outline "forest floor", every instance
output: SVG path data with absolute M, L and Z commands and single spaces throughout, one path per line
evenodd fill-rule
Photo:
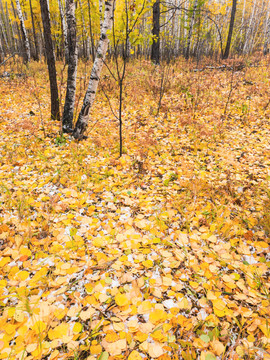
M 173 65 L 157 68 L 145 61 L 129 64 L 125 85 L 123 123 L 124 155 L 119 159 L 118 121 L 111 111 L 118 109 L 117 85 L 106 71 L 101 81 L 101 86 L 91 113 L 87 140 L 78 143 L 68 135 L 59 134 L 60 124 L 49 119 L 50 96 L 45 64 L 31 64 L 30 69 L 17 70 L 11 66 L 0 80 L 0 155 L 0 359 L 101 359 L 163 359 L 205 360 L 224 359 L 270 359 L 270 258 L 269 245 L 270 223 L 270 123 L 270 75 L 268 63 L 262 61 L 256 66 L 246 66 L 240 70 L 206 68 L 202 71 L 194 71 L 196 64 L 180 62 Z M 90 65 L 79 64 L 76 114 L 89 76 Z M 62 103 L 64 99 L 66 70 L 58 63 Z M 161 101 L 159 115 L 157 111 L 160 97 Z M 26 71 L 22 77 L 15 74 Z

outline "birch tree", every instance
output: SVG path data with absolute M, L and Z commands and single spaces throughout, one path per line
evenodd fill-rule
M 64 49 L 65 59 L 66 63 L 68 63 L 68 56 L 69 52 L 67 36 L 67 25 L 66 20 L 64 14 L 63 8 L 61 0 L 58 0 L 58 4 L 61 21 L 63 34 L 64 45 Z
M 77 51 L 76 34 L 75 4 L 74 0 L 67 0 L 66 5 L 67 30 L 68 52 L 68 67 L 67 90 L 66 95 L 63 115 L 62 122 L 62 128 L 63 132 L 68 133 L 72 133 L 73 129 L 73 118 L 75 97 L 76 87 L 77 63 L 78 55 Z
M 3 59 L 4 61 L 5 55 L 2 44 L 1 35 L 0 38 L 0 63 L 2 63 Z
M 80 9 L 81 11 L 82 29 L 82 36 L 83 44 L 85 44 L 84 49 L 84 56 L 88 61 L 89 57 L 90 47 L 89 39 L 86 28 L 84 15 L 83 6 L 81 0 L 79 0 Z
M 30 45 L 27 33 L 25 26 L 23 15 L 21 7 L 19 0 L 16 0 L 16 5 L 18 17 L 19 18 L 22 35 L 23 46 L 24 54 L 24 61 L 26 64 L 29 63 L 30 59 Z
M 0 17 L 0 41 L 1 39 L 1 34 L 2 36 L 3 42 L 2 49 L 2 53 L 3 55 L 1 56 L 5 56 L 5 49 L 7 53 L 9 49 L 8 42 L 6 36 L 5 30 L 4 28 L 4 24 L 3 24 L 1 16 Z
M 264 41 L 263 54 L 266 55 L 268 54 L 269 50 L 270 35 L 270 9 L 268 8 L 266 20 L 265 30 Z
M 105 59 L 109 41 L 107 32 L 112 29 L 112 23 L 114 11 L 114 0 L 107 0 L 105 3 L 104 19 L 98 46 L 94 63 L 92 69 L 90 79 L 86 93 L 84 98 L 83 105 L 78 117 L 73 134 L 75 139 L 82 139 L 85 137 L 84 134 L 87 128 L 89 119 L 89 112 L 94 102 L 95 97 L 102 69 Z
M 50 18 L 48 0 L 40 0 L 41 13 L 44 32 L 44 37 L 46 56 L 47 63 L 49 75 L 50 84 L 51 102 L 51 118 L 55 120 L 59 120 L 60 118 L 59 100 L 57 82 L 56 69 L 55 62 L 55 58 L 52 39 L 51 32 Z
M 191 40 L 193 29 L 194 24 L 195 20 L 195 17 L 198 4 L 198 0 L 195 0 L 194 2 L 192 14 L 191 16 L 189 30 L 187 40 L 187 44 L 186 48 L 185 55 L 186 60 L 188 60 L 190 55 L 190 48 Z
M 243 53 L 246 54 L 248 54 L 250 49 L 250 46 L 252 46 L 251 40 L 251 36 L 253 31 L 253 27 L 255 15 L 257 4 L 257 0 L 255 0 L 254 4 L 253 5 L 252 12 L 249 23 L 247 31 L 246 38 L 243 49 Z

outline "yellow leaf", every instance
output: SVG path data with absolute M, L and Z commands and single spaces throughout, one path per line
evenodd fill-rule
M 161 345 L 157 343 L 151 344 L 153 343 L 149 343 L 148 346 L 148 352 L 150 356 L 150 357 L 154 358 L 158 358 L 160 356 L 164 354 L 164 353 L 163 349 Z
M 67 335 L 69 328 L 69 324 L 64 323 L 55 327 L 54 329 L 50 329 L 48 333 L 48 336 L 50 339 L 51 340 L 57 339 L 61 339 L 62 337 Z
M 128 358 L 128 360 L 139 360 L 143 359 L 139 352 L 135 350 L 133 350 L 130 354 Z
M 15 321 L 19 322 L 23 322 L 24 320 L 24 312 L 22 310 L 18 309 L 16 309 L 14 314 L 13 317 Z
M 118 339 L 119 341 L 119 337 L 118 334 L 113 331 L 110 330 L 107 334 L 105 338 L 106 342 L 111 343 L 113 343 L 117 341 Z
M 158 330 L 154 331 L 151 335 L 151 336 L 153 339 L 154 340 L 158 342 L 165 342 L 167 340 L 167 336 L 165 335 L 164 334 L 161 330 Z
M 208 291 L 207 294 L 207 299 L 210 300 L 216 300 L 217 298 L 215 294 L 211 291 Z
M 191 306 L 186 298 L 183 298 L 179 301 L 178 306 L 180 309 L 189 309 Z
M 81 323 L 77 322 L 74 324 L 73 331 L 73 333 L 77 334 L 81 332 L 83 327 L 83 325 Z
M 88 320 L 94 315 L 95 311 L 92 307 L 89 307 L 87 310 L 83 311 L 82 310 L 79 317 L 84 321 L 87 321 Z
M 270 325 L 268 324 L 261 324 L 263 325 L 259 325 L 259 327 L 264 334 L 267 338 L 270 338 Z
M 225 347 L 221 342 L 217 340 L 213 340 L 211 343 L 211 345 L 215 354 L 219 356 L 223 354 L 225 349 Z
M 156 324 L 164 322 L 167 318 L 167 313 L 165 311 L 158 309 L 157 309 L 150 313 L 150 315 L 149 319 L 152 324 Z
M 197 289 L 199 287 L 199 283 L 191 281 L 189 283 L 192 288 Z
M 125 327 L 125 324 L 122 322 L 113 322 L 113 327 L 115 331 L 124 331 Z
M 11 261 L 10 257 L 3 257 L 0 261 L 0 267 L 3 267 Z
M 226 305 L 224 301 L 221 299 L 217 299 L 212 301 L 213 303 L 213 307 L 216 309 L 221 311 L 225 309 Z
M 5 325 L 3 329 L 6 333 L 6 334 L 11 335 L 15 335 L 16 331 L 16 325 L 13 325 L 9 323 Z
M 146 300 L 147 301 L 143 301 L 139 306 L 138 309 L 138 313 L 141 314 L 145 314 L 150 312 L 152 308 L 152 304 L 151 302 Z
M 102 344 L 106 351 L 112 356 L 116 356 L 121 354 L 122 352 L 122 351 L 126 350 L 127 344 L 126 339 L 121 339 L 117 341 L 112 343 L 108 343 L 104 338 L 102 341 Z
M 146 261 L 142 261 L 142 265 L 147 268 L 149 268 L 153 267 L 153 261 L 151 260 L 144 260 Z
M 129 304 L 129 301 L 126 295 L 125 294 L 117 293 L 115 297 L 115 301 L 118 306 L 125 306 Z
M 42 332 L 44 332 L 46 328 L 46 324 L 42 321 L 36 321 L 33 326 L 32 329 L 36 334 L 42 334 Z
M 147 340 L 148 336 L 148 334 L 146 334 L 140 331 L 136 332 L 136 333 L 134 337 L 134 339 L 142 343 L 143 342 Z
M 138 321 L 136 320 L 132 320 L 128 322 L 127 325 L 129 329 L 129 332 L 133 333 L 138 331 L 139 327 Z
M 92 241 L 92 245 L 96 247 L 104 247 L 106 243 L 105 244 L 104 238 L 100 237 L 98 237 L 93 240 Z
M 99 355 L 102 351 L 102 346 L 99 344 L 95 345 L 91 345 L 90 348 L 90 353 L 93 355 Z

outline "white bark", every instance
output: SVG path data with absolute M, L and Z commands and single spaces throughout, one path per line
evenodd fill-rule
M 74 0 L 67 0 L 66 5 L 66 13 L 68 29 L 68 46 L 69 50 L 68 59 L 68 68 L 67 89 L 65 101 L 64 111 L 62 121 L 62 131 L 68 133 L 72 133 L 73 129 L 73 118 L 75 98 L 76 88 L 77 65 L 78 57 L 76 37 L 76 25 L 75 8 L 75 4 Z
M 24 51 L 24 59 L 25 63 L 28 63 L 30 60 L 30 46 L 28 37 L 25 26 L 24 21 L 23 15 L 19 0 L 16 0 L 16 5 L 19 21 L 20 19 L 20 24 L 21 28 L 23 41 Z
M 103 19 L 103 0 L 99 0 L 99 9 L 100 25 L 100 32 L 102 31 Z
M 82 139 L 86 130 L 88 124 L 89 118 L 89 112 L 94 102 L 97 89 L 102 69 L 105 59 L 109 41 L 107 33 L 112 28 L 112 24 L 114 9 L 114 0 L 108 0 L 105 2 L 105 6 L 104 19 L 102 29 L 99 42 L 95 59 L 92 69 L 90 79 L 86 93 L 84 98 L 83 105 L 78 118 L 73 134 L 76 139 Z
M 84 16 L 82 3 L 81 0 L 79 0 L 79 3 L 81 11 L 81 15 L 83 28 L 82 27 L 83 33 L 83 42 L 86 41 L 86 53 L 83 55 L 86 55 L 87 60 L 89 59 L 90 51 L 90 44 L 88 35 L 86 29 Z
M 263 51 L 264 55 L 267 55 L 268 51 L 269 53 L 269 49 L 270 35 L 270 9 L 268 8 L 266 20 L 265 30 L 264 39 L 264 46 Z
M 257 7 L 257 0 L 255 0 L 253 7 L 247 32 L 246 37 L 245 43 L 243 48 L 243 52 L 244 54 L 248 54 L 250 49 L 250 46 L 252 46 L 251 41 L 251 36 L 253 32 L 254 22 L 255 11 Z
M 5 47 L 7 52 L 9 49 L 9 47 L 8 42 L 6 36 L 5 29 L 4 31 L 4 26 L 2 22 L 1 15 L 0 18 L 0 32 L 1 30 L 0 37 L 2 32 L 2 36 L 4 44 L 2 47 L 4 50 L 4 45 Z
M 193 29 L 195 18 L 197 8 L 198 4 L 198 0 L 195 0 L 194 2 L 192 14 L 190 21 L 189 31 L 187 40 L 187 44 L 185 56 L 186 59 L 189 59 L 190 53 L 190 48 L 191 40 Z
M 0 62 L 2 62 L 3 61 L 5 56 L 4 51 L 2 46 L 1 37 L 0 38 Z
M 61 0 L 58 0 L 58 4 L 60 15 L 62 26 L 63 32 L 64 44 L 65 60 L 67 64 L 68 62 L 68 55 L 69 51 L 68 48 L 67 31 L 67 27 L 66 18 L 65 18 L 62 4 Z

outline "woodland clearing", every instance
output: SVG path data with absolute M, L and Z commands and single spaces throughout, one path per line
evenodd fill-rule
M 202 71 L 194 71 L 196 64 L 179 61 L 172 65 L 155 66 L 146 61 L 129 62 L 125 82 L 123 123 L 124 155 L 119 159 L 118 122 L 111 110 L 118 111 L 117 85 L 105 69 L 91 114 L 87 140 L 78 142 L 68 135 L 59 135 L 60 123 L 50 120 L 48 80 L 44 63 L 31 63 L 29 68 L 14 69 L 7 64 L 5 76 L 0 79 L 1 124 L 0 145 L 0 359 L 130 359 L 199 359 L 203 360 L 226 359 L 270 359 L 270 339 L 269 316 L 270 312 L 269 251 L 270 217 L 269 167 L 270 163 L 269 86 L 270 77 L 268 59 L 238 71 L 233 62 L 224 70 L 199 66 Z M 78 70 L 77 116 L 88 77 L 88 65 L 81 63 Z M 58 76 L 63 76 L 60 85 L 61 103 L 64 99 L 65 85 L 63 66 L 58 62 Z

